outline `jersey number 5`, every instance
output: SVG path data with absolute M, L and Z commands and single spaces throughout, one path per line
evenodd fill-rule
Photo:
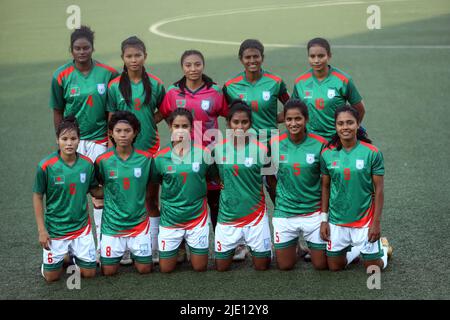
M 301 172 L 300 165 L 299 163 L 294 163 L 293 166 L 294 170 L 294 174 L 295 176 L 299 176 Z

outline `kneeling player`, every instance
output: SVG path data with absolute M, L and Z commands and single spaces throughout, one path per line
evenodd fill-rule
M 61 277 L 64 256 L 70 252 L 74 255 L 76 264 L 79 268 L 83 277 L 94 277 L 96 272 L 96 253 L 95 244 L 91 229 L 91 225 L 87 208 L 87 200 L 86 195 L 89 191 L 93 196 L 101 198 L 103 193 L 95 178 L 94 165 L 90 159 L 76 152 L 80 139 L 80 130 L 74 117 L 68 117 L 58 124 L 56 133 L 59 150 L 53 153 L 41 161 L 38 167 L 33 190 L 33 202 L 39 235 L 39 241 L 43 249 L 43 257 L 42 274 L 47 281 L 55 281 Z M 46 199 L 45 214 L 43 200 L 44 194 Z
M 149 185 L 150 170 L 152 158 L 148 152 L 134 149 L 133 145 L 140 130 L 140 124 L 135 115 L 128 111 L 118 111 L 113 114 L 109 122 L 109 133 L 114 146 L 97 158 L 96 163 L 97 174 L 103 186 L 105 195 L 105 207 L 102 218 L 101 237 L 101 257 L 102 271 L 104 275 L 112 275 L 117 273 L 120 261 L 126 250 L 130 250 L 137 271 L 142 274 L 151 272 L 152 266 L 152 253 L 150 233 L 150 223 L 145 204 L 146 195 Z

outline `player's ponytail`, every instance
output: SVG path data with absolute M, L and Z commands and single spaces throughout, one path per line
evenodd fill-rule
M 56 132 L 56 137 L 58 138 L 64 133 L 68 131 L 72 131 L 72 130 L 76 132 L 78 137 L 80 137 L 80 130 L 75 116 L 71 115 L 66 117 L 65 117 L 58 126 Z

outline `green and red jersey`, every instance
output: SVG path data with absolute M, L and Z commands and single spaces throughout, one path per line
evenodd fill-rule
M 80 140 L 102 140 L 106 138 L 107 134 L 107 119 L 106 114 L 107 88 L 108 84 L 117 74 L 116 70 L 93 59 L 91 71 L 86 75 L 79 71 L 76 67 L 73 61 L 66 64 L 57 69 L 52 78 L 50 101 L 50 107 L 54 109 L 64 110 L 64 117 L 71 115 L 75 116 L 80 128 Z
M 277 176 L 276 199 L 274 213 L 274 217 L 281 217 L 285 218 L 295 216 L 303 216 L 315 213 L 321 208 L 321 188 L 320 155 L 327 142 L 324 138 L 314 134 L 306 134 L 303 140 L 299 144 L 292 141 L 288 132 L 284 132 L 280 136 L 276 136 L 271 139 L 272 160 L 277 168 Z
M 296 79 L 292 96 L 294 98 L 302 100 L 308 107 L 309 115 L 309 120 L 307 124 L 308 131 L 322 136 L 328 140 L 335 134 L 335 124 L 334 115 L 337 108 L 346 104 L 346 102 L 355 105 L 363 100 L 354 84 L 352 79 L 349 75 L 334 67 L 329 66 L 329 72 L 327 77 L 321 81 L 316 78 L 312 69 L 301 75 Z
M 382 153 L 373 145 L 358 140 L 357 143 L 351 150 L 347 151 L 343 148 L 340 150 L 334 147 L 324 149 L 321 155 L 321 173 L 330 177 L 329 222 L 339 226 L 360 228 L 370 226 L 372 222 L 374 213 L 374 194 L 373 175 L 384 176 L 384 162 Z
M 261 220 L 265 213 L 266 209 L 265 197 L 263 187 L 263 173 L 262 169 L 267 166 L 267 148 L 262 144 L 256 140 L 252 140 L 243 147 L 236 148 L 232 139 L 230 140 L 225 140 L 217 144 L 214 149 L 214 157 L 220 178 L 224 186 L 220 193 L 218 221 L 219 223 L 232 225 L 236 227 L 242 227 L 252 223 L 257 224 Z
M 226 82 L 223 88 L 224 94 L 229 104 L 235 100 L 241 100 L 246 102 L 252 109 L 252 116 L 253 128 L 256 130 L 267 129 L 265 130 L 277 129 L 278 99 L 284 104 L 289 98 L 285 83 L 280 77 L 262 69 L 262 77 L 254 83 L 249 82 L 246 78 L 245 72 L 241 72 L 235 77 Z M 270 137 L 270 131 L 267 136 Z
M 155 154 L 152 166 L 152 182 L 162 184 L 161 197 L 161 216 L 160 225 L 169 228 L 174 228 L 191 229 L 200 224 L 206 225 L 208 215 L 206 193 L 207 195 L 207 175 L 209 175 L 212 163 L 211 155 L 209 150 L 201 145 L 192 144 L 190 150 L 181 157 L 174 150 L 177 146 L 173 147 L 171 143 Z
M 141 125 L 141 130 L 134 144 L 135 148 L 149 152 L 153 154 L 159 149 L 159 137 L 156 122 L 155 124 L 154 115 L 156 111 L 160 106 L 163 100 L 165 93 L 163 82 L 158 78 L 152 74 L 148 73 L 151 85 L 151 95 L 152 95 L 149 106 L 144 104 L 146 95 L 143 83 L 140 80 L 137 84 L 131 81 L 131 91 L 132 95 L 131 100 L 132 106 L 128 105 L 125 100 L 120 91 L 119 86 L 121 76 L 115 78 L 108 84 L 108 96 L 107 111 L 111 112 L 122 111 L 129 111 L 136 115 Z
M 118 156 L 116 149 L 114 147 L 109 149 L 96 159 L 96 169 L 97 175 L 104 188 L 104 208 L 102 216 L 101 232 L 106 235 L 113 236 L 135 236 L 144 231 L 148 226 L 148 215 L 145 205 L 145 201 L 148 183 L 149 183 L 152 158 L 151 154 L 142 150 L 134 149 L 129 157 L 125 160 Z
M 44 218 L 46 228 L 51 239 L 74 239 L 84 232 L 86 228 L 90 228 L 86 194 L 93 188 L 98 186 L 94 170 L 94 165 L 90 159 L 78 153 L 77 158 L 74 164 L 70 166 L 65 163 L 58 152 L 54 152 L 42 160 L 39 164 L 37 168 L 33 190 L 34 193 L 45 195 L 46 207 Z

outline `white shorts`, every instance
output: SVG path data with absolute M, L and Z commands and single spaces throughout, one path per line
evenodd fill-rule
M 80 268 L 91 269 L 96 268 L 96 251 L 94 239 L 91 230 L 89 233 L 70 240 L 59 240 L 51 239 L 50 250 L 43 249 L 43 265 L 45 271 L 54 271 L 59 269 L 62 267 L 64 260 L 64 256 L 70 252 L 75 256 L 75 262 Z
M 107 140 L 103 139 L 105 140 L 81 140 L 78 146 L 77 151 L 79 153 L 90 158 L 94 163 L 96 159 L 99 155 L 100 155 L 106 152 L 107 148 Z
M 242 227 L 236 227 L 232 225 L 217 223 L 215 231 L 215 259 L 228 259 L 233 257 L 236 247 L 244 241 L 245 244 L 250 247 L 251 255 L 257 258 L 270 258 L 272 254 L 271 234 L 267 212 L 265 212 L 263 217 L 257 225 L 250 225 Z
M 105 265 L 114 265 L 119 264 L 126 250 L 130 251 L 132 259 L 141 264 L 152 264 L 152 250 L 150 234 L 147 229 L 136 236 L 130 237 L 110 236 L 102 234 L 101 237 L 101 263 Z
M 368 237 L 369 227 L 363 228 L 355 228 L 338 226 L 330 223 L 330 241 L 328 241 L 326 254 L 331 257 L 336 256 L 341 256 L 346 254 L 346 252 L 350 250 L 352 246 L 357 247 L 355 246 L 361 247 L 361 255 L 364 260 L 375 260 L 380 259 L 383 255 L 383 251 L 381 241 L 379 240 L 373 243 L 368 241 Z
M 207 255 L 209 252 L 209 220 L 203 225 L 199 224 L 193 228 L 188 230 L 179 228 L 170 228 L 159 226 L 158 245 L 159 243 L 159 258 L 168 259 L 177 256 L 178 249 L 183 239 L 186 239 L 190 252 L 196 255 Z
M 303 236 L 309 248 L 316 250 L 326 250 L 326 242 L 321 239 L 320 234 L 320 227 L 321 223 L 320 210 L 311 215 L 301 216 L 297 216 L 286 218 L 277 218 L 275 217 L 272 219 L 274 239 L 274 245 L 275 249 L 282 249 L 297 245 L 298 239 L 301 232 Z

